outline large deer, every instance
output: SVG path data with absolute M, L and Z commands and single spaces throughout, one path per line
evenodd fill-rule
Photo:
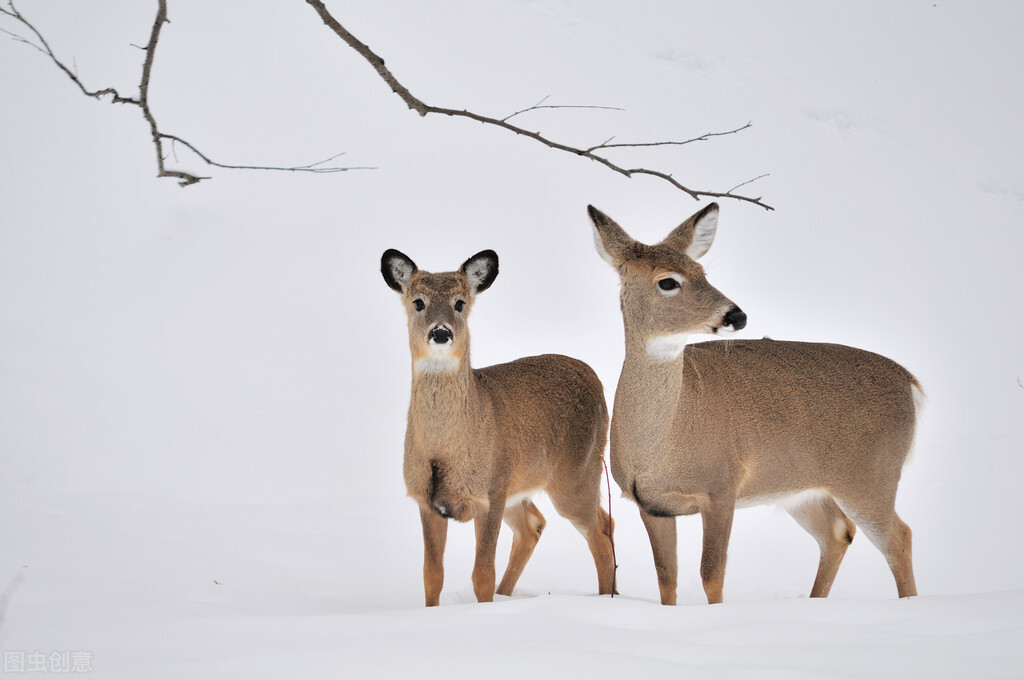
M 900 597 L 917 595 L 911 560 L 911 531 L 893 509 L 898 485 L 914 436 L 917 406 L 923 393 L 916 379 L 903 367 L 880 355 L 840 345 L 759 340 L 731 340 L 686 344 L 687 336 L 698 333 L 720 334 L 745 327 L 746 315 L 708 282 L 698 260 L 710 248 L 716 229 L 719 207 L 712 203 L 685 221 L 653 247 L 634 240 L 611 219 L 590 205 L 597 250 L 619 272 L 625 336 L 625 359 L 615 396 L 610 439 L 611 470 L 625 497 L 637 503 L 652 546 L 662 604 L 675 605 L 677 584 L 676 515 L 702 514 L 703 542 L 700 572 L 708 603 L 721 603 L 727 551 L 735 507 L 779 503 L 819 543 L 821 553 L 811 597 L 826 597 L 858 525 L 887 559 Z
M 570 520 L 586 538 L 597 567 L 600 594 L 611 594 L 613 587 L 612 522 L 600 505 L 600 481 L 609 420 L 602 384 L 588 364 L 562 355 L 541 355 L 479 369 L 470 368 L 468 317 L 476 296 L 491 286 L 498 272 L 498 256 L 488 249 L 469 258 L 458 271 L 441 273 L 421 272 L 410 258 L 394 249 L 384 252 L 380 268 L 387 285 L 401 294 L 407 315 L 412 364 L 412 386 L 405 445 L 404 475 L 408 493 L 419 504 L 424 540 L 424 583 L 426 606 L 438 606 L 443 583 L 443 559 L 449 518 L 461 522 L 474 519 L 477 544 L 472 580 L 477 601 L 492 601 L 495 591 L 495 550 L 502 519 L 514 532 L 510 559 L 496 593 L 510 595 L 545 526 L 545 519 L 528 496 L 544 489 L 558 512 Z

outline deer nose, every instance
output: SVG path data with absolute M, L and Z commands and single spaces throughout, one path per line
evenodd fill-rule
M 429 334 L 429 340 L 437 344 L 447 344 L 452 338 L 452 334 L 450 330 L 443 326 L 436 326 Z
M 723 321 L 725 326 L 730 327 L 735 331 L 740 330 L 746 326 L 747 320 L 746 314 L 740 309 L 735 307 L 725 314 Z

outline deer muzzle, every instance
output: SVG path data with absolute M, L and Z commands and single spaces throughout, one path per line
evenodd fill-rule
M 429 332 L 428 337 L 429 341 L 434 344 L 443 345 L 451 342 L 453 336 L 451 331 L 446 325 L 437 325 Z
M 747 324 L 747 316 L 739 307 L 734 307 L 726 313 L 723 319 L 723 324 L 725 328 L 734 331 L 742 330 Z

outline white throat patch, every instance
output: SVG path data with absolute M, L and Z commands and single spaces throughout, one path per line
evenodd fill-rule
M 647 341 L 645 347 L 647 353 L 650 358 L 659 362 L 665 362 L 672 361 L 678 358 L 684 350 L 688 338 L 688 334 L 682 333 L 653 337 Z
M 441 373 L 454 372 L 458 367 L 459 363 L 456 358 L 448 357 L 427 357 L 419 359 L 415 362 L 414 369 L 417 373 Z
M 459 358 L 453 355 L 452 350 L 452 343 L 438 344 L 431 341 L 428 344 L 428 352 L 427 356 L 421 357 L 414 362 L 414 371 L 418 373 L 443 373 L 452 372 L 458 369 L 459 365 Z

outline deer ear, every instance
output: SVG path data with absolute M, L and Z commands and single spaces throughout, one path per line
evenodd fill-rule
M 498 274 L 498 255 L 492 250 L 484 250 L 467 259 L 459 270 L 466 278 L 474 295 L 484 291 L 491 286 Z
M 381 261 L 381 273 L 388 286 L 399 293 L 405 294 L 412 276 L 418 269 L 415 263 L 408 257 L 396 249 L 389 249 L 383 253 Z
M 636 243 L 619 225 L 606 215 L 591 205 L 588 205 L 588 211 L 593 224 L 595 246 L 601 257 L 612 266 L 618 266 L 628 259 L 627 255 Z
M 684 253 L 694 260 L 701 258 L 709 249 L 713 242 L 716 233 L 719 210 L 718 203 L 712 203 L 691 216 L 665 238 L 660 245 L 665 245 Z

